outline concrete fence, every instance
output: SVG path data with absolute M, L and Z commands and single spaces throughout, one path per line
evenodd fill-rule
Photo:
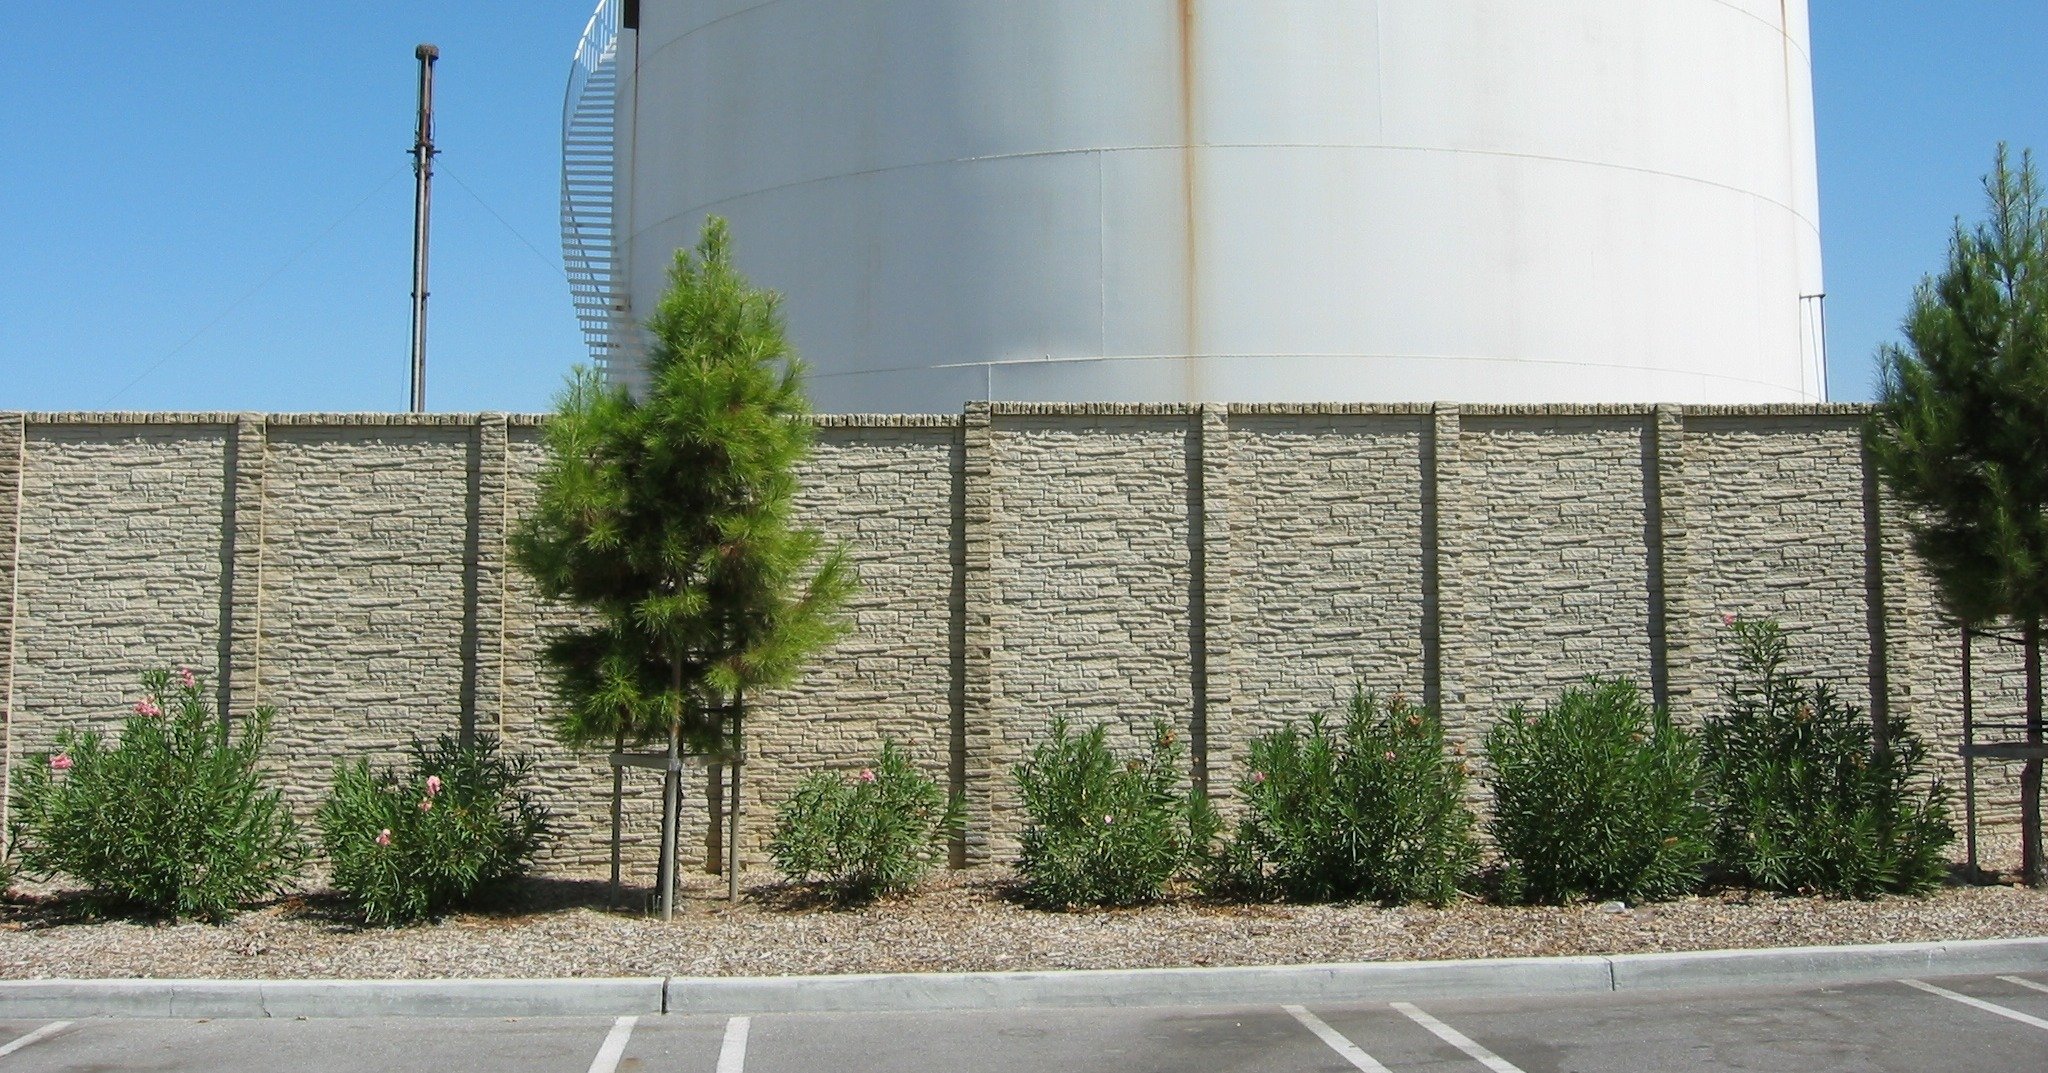
M 1862 407 L 1301 406 L 975 405 L 959 416 L 823 416 L 801 503 L 807 519 L 850 545 L 864 581 L 849 637 L 751 720 L 747 849 L 758 858 L 770 811 L 809 770 L 859 767 L 890 736 L 967 800 L 969 861 L 1006 856 L 1022 826 L 1009 771 L 1056 716 L 1115 723 L 1121 743 L 1163 719 L 1192 742 L 1192 778 L 1225 795 L 1253 735 L 1339 702 L 1355 684 L 1440 705 L 1453 739 L 1474 740 L 1507 705 L 1537 704 L 1586 674 L 1628 674 L 1687 721 L 1712 708 L 1731 664 L 1721 615 L 1776 615 L 1795 632 L 1799 665 L 1834 679 L 1849 698 L 1909 717 L 1953 768 L 1961 697 L 1956 641 L 1861 448 Z M 0 414 L 0 681 L 9 768 L 64 726 L 116 724 L 147 667 L 186 664 L 210 674 L 226 712 L 279 709 L 271 761 L 294 806 L 310 812 L 342 757 L 398 757 L 411 735 L 480 727 L 539 757 L 541 788 L 561 834 L 548 865 L 561 873 L 594 872 L 607 860 L 609 771 L 599 756 L 570 754 L 549 740 L 539 648 L 549 627 L 576 612 L 540 602 L 506 559 L 505 537 L 532 500 L 542 454 L 536 415 Z M 651 862 L 657 810 L 652 776 L 633 779 L 628 848 L 637 868 Z M 2019 687 L 2017 663 L 1978 668 L 1982 703 L 2011 706 Z M 1992 818 L 2012 816 L 2010 781 L 1987 782 Z M 707 812 L 701 786 L 688 793 L 687 830 L 702 831 Z

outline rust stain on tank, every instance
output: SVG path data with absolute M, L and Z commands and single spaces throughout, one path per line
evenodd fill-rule
M 1780 0 L 1781 55 L 1783 60 L 1785 128 L 1787 139 L 1787 192 L 1795 205 L 1799 203 L 1800 191 L 1798 159 L 1798 128 L 1795 101 L 1797 93 L 1794 80 L 1797 62 L 1789 19 L 1789 0 Z
M 1195 356 L 1201 352 L 1201 296 L 1199 210 L 1201 191 L 1198 145 L 1196 36 L 1198 27 L 1194 0 L 1177 0 L 1182 128 L 1181 147 L 1184 193 L 1184 244 L 1185 342 L 1188 359 L 1182 365 L 1183 391 L 1187 402 L 1201 401 L 1201 381 Z

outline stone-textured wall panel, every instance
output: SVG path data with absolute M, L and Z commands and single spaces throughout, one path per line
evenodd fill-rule
M 1865 492 L 1859 418 L 1854 415 L 1688 415 L 1685 422 L 1690 614 L 1699 620 L 1685 624 L 1706 639 L 1693 654 L 1710 703 L 1725 689 L 1733 669 L 1732 643 L 1721 623 L 1722 616 L 1775 617 L 1791 634 L 1794 669 L 1827 677 L 1852 704 L 1870 706 L 1870 587 L 1866 571 Z
M 62 727 L 114 728 L 129 713 L 145 670 L 186 665 L 212 680 L 222 653 L 224 538 L 232 423 L 169 423 L 155 420 L 47 423 L 31 419 L 26 426 L 21 482 L 15 641 L 14 709 L 9 746 L 14 757 L 44 747 Z
M 2026 707 L 2024 653 L 2017 627 L 2000 626 L 1972 640 L 1972 692 L 1980 742 L 2023 740 Z M 1914 725 L 1937 748 L 1943 780 L 1954 795 L 1954 820 L 1960 827 L 1963 811 L 1964 768 L 1958 752 L 1962 739 L 1960 634 L 1945 624 L 1933 632 L 1943 658 L 1937 665 L 1949 704 L 1919 705 Z M 2016 826 L 2020 819 L 2020 762 L 1986 759 L 1976 765 L 1979 822 L 1988 826 Z M 2017 860 L 1991 863 L 2010 869 L 2018 866 Z
M 1447 727 L 1452 737 L 1474 740 L 1510 705 L 1541 706 L 1588 675 L 1625 675 L 1649 693 L 1653 673 L 1651 576 L 1645 467 L 1650 464 L 1649 413 L 1486 414 L 1465 411 L 1457 471 L 1438 489 L 1444 503 L 1439 538 L 1446 546 L 1444 588 L 1456 587 L 1459 605 L 1455 652 L 1445 652 L 1444 695 Z
M 324 795 L 337 761 L 366 755 L 379 763 L 398 759 L 414 735 L 425 738 L 461 727 L 465 585 L 474 438 L 470 425 L 454 419 L 415 424 L 367 419 L 358 424 L 308 422 L 270 424 L 263 503 L 262 700 L 280 710 L 273 749 L 288 762 L 287 796 L 297 807 L 310 808 Z
M 1093 407 L 1060 414 L 1019 407 L 993 416 L 995 558 L 992 568 L 1000 644 L 992 656 L 996 695 L 990 746 L 994 777 L 992 839 L 1000 852 L 1023 830 L 1010 771 L 1063 715 L 1075 727 L 1110 722 L 1117 748 L 1136 749 L 1153 720 L 1166 720 L 1186 743 L 1194 704 L 1191 653 L 1191 537 L 1189 514 L 1189 445 L 1199 417 L 1183 408 Z
M 959 450 L 957 420 L 938 419 L 928 425 L 893 427 L 834 421 L 820 431 L 816 451 L 806 466 L 797 517 L 845 546 L 862 584 L 845 617 L 851 629 L 792 686 L 771 695 L 754 711 L 747 737 L 752 755 L 745 773 L 743 853 L 761 860 L 776 809 L 812 771 L 835 771 L 847 776 L 873 761 L 885 739 L 892 740 L 944 788 L 953 780 L 954 624 L 959 611 L 953 580 L 954 517 L 951 507 Z
M 1961 688 L 1954 636 L 1891 508 L 1865 479 L 1856 408 L 978 406 L 962 417 L 823 417 L 801 500 L 803 518 L 849 546 L 863 579 L 846 638 L 791 687 L 756 699 L 743 848 L 758 863 L 775 807 L 809 770 L 859 768 L 889 736 L 966 799 L 970 827 L 955 859 L 1004 861 L 1021 829 L 1010 772 L 1056 717 L 1112 723 L 1119 748 L 1136 747 L 1153 718 L 1173 724 L 1221 794 L 1251 733 L 1339 701 L 1350 680 L 1442 700 L 1455 739 L 1474 739 L 1511 702 L 1542 702 L 1587 673 L 1623 673 L 1705 711 L 1727 672 L 1722 613 L 1777 616 L 1795 631 L 1801 668 L 1830 676 L 1861 704 L 1874 686 L 1933 743 L 1952 782 Z M 113 725 L 133 701 L 135 675 L 148 666 L 233 664 L 236 708 L 260 698 L 282 712 L 271 760 L 299 808 L 311 810 L 340 758 L 398 759 L 408 738 L 471 725 L 538 759 L 537 787 L 560 835 L 543 866 L 559 874 L 602 875 L 608 863 L 610 771 L 601 751 L 574 754 L 553 742 L 542 645 L 582 613 L 539 600 L 502 545 L 532 504 L 542 456 L 537 417 L 175 414 L 0 416 L 1 577 L 10 756 L 39 747 L 61 724 Z M 627 880 L 651 882 L 659 820 L 659 777 L 631 771 L 625 808 Z M 1980 649 L 1977 698 L 1987 713 L 2018 706 L 2017 656 Z M 682 832 L 686 865 L 700 867 L 710 809 L 700 768 L 686 774 Z M 1986 819 L 2012 817 L 2011 770 L 1985 765 Z
M 1895 501 L 1885 502 L 1885 585 L 1887 601 L 1894 609 L 1887 629 L 1888 681 L 1893 708 L 1926 741 L 1935 763 L 1935 772 L 1954 796 L 1952 821 L 1960 830 L 1964 817 L 1964 765 L 1959 750 L 1963 743 L 1964 667 L 1961 632 L 1948 613 L 1932 574 L 1908 551 L 1909 537 Z M 1971 640 L 1971 689 L 1980 743 L 2022 739 L 2025 707 L 2023 652 L 2016 627 L 2000 625 Z M 1976 765 L 1979 824 L 1991 828 L 2015 828 L 2019 820 L 2020 763 L 1986 758 Z M 1987 854 L 1987 866 L 2017 868 L 2017 859 L 2000 861 Z
M 1252 413 L 1231 415 L 1231 561 L 1234 683 L 1239 699 L 1228 747 L 1237 752 L 1254 735 L 1344 704 L 1356 683 L 1383 696 L 1399 692 L 1419 702 L 1424 694 L 1424 529 L 1425 445 L 1430 432 L 1428 414 Z M 1229 786 L 1237 772 L 1218 772 L 1218 786 Z
M 584 611 L 539 598 L 529 577 L 508 562 L 504 573 L 502 729 L 505 748 L 535 758 L 535 787 L 550 812 L 555 837 L 546 851 L 545 866 L 558 873 L 599 876 L 609 873 L 611 772 L 607 749 L 571 750 L 558 743 L 546 724 L 556 708 L 542 658 L 543 648 L 552 634 L 587 620 Z M 661 814 L 661 780 L 659 772 L 629 768 L 624 774 L 621 820 L 622 863 L 626 882 L 652 886 L 658 851 Z M 537 494 L 536 480 L 546 459 L 537 422 L 516 419 L 508 430 L 505 487 L 505 527 L 510 533 L 530 513 Z M 685 772 L 682 817 L 686 866 L 702 867 L 702 836 L 706 823 L 702 769 Z
M 884 737 L 895 740 L 943 786 L 951 783 L 954 692 L 952 641 L 954 615 L 952 489 L 958 451 L 956 422 L 941 419 L 908 427 L 835 422 L 822 429 L 799 503 L 799 519 L 846 545 L 863 584 L 848 613 L 850 632 L 795 684 L 761 699 L 747 731 L 751 756 L 744 777 L 742 849 L 748 860 L 760 862 L 776 808 L 812 770 L 855 770 L 878 752 Z M 560 836 L 552 850 L 551 867 L 595 874 L 608 868 L 610 773 L 600 750 L 577 755 L 555 744 L 544 725 L 551 703 L 539 655 L 549 631 L 581 620 L 578 611 L 536 599 L 529 581 L 513 569 L 507 576 L 506 730 L 508 743 L 538 756 L 544 790 Z M 629 879 L 654 868 L 660 819 L 658 775 L 630 770 L 623 813 L 624 855 Z M 507 499 L 509 526 L 529 512 L 544 456 L 536 427 L 512 429 Z M 705 771 L 696 767 L 686 773 L 681 828 L 686 864 L 699 865 L 708 821 Z
M 1960 829 L 1964 816 L 1964 765 L 1959 751 L 1963 741 L 1964 686 L 1961 630 L 1948 617 L 1933 578 L 1917 560 L 1900 558 L 1887 573 L 1887 585 L 1897 588 L 1906 613 L 1902 623 L 1894 623 L 1888 637 L 1893 704 L 1928 745 L 1938 776 L 1953 794 L 1953 821 Z M 2025 705 L 2022 648 L 1999 638 L 2018 638 L 2017 630 L 2000 627 L 1972 640 L 1971 686 L 1981 742 L 2022 739 Z M 1976 773 L 1980 824 L 1994 827 L 2018 824 L 2021 763 L 1987 759 L 1978 761 Z

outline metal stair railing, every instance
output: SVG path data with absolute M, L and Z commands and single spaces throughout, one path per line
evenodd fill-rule
M 570 71 L 565 99 L 562 132 L 561 221 L 564 264 L 578 321 L 593 362 L 609 376 L 616 374 L 613 365 L 624 356 L 630 324 L 623 287 L 624 277 L 618 257 L 615 205 L 620 4 L 612 0 L 600 0 L 579 42 Z

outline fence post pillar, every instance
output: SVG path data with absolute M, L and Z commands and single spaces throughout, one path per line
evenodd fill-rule
M 0 414 L 0 833 L 6 830 L 7 802 L 11 794 L 12 729 L 15 715 L 14 669 L 16 652 L 16 609 L 17 605 L 21 507 L 25 462 L 26 420 L 22 413 Z
M 471 479 L 468 508 L 468 561 L 465 565 L 465 590 L 463 691 L 460 733 L 468 742 L 479 727 L 499 736 L 504 733 L 505 597 L 508 527 L 507 487 L 509 463 L 509 418 L 503 413 L 478 414 L 473 431 Z
M 1461 514 L 1460 486 L 1462 417 L 1457 403 L 1434 404 L 1426 474 L 1424 525 L 1424 614 L 1423 634 L 1425 703 L 1440 713 L 1447 731 L 1471 729 L 1465 715 L 1468 702 L 1462 663 L 1463 602 L 1460 584 L 1458 543 L 1471 534 L 1471 522 Z
M 220 672 L 223 716 L 235 720 L 249 718 L 262 700 L 262 679 L 263 517 L 267 447 L 267 419 L 261 414 L 241 414 L 236 421 L 231 448 L 231 480 L 228 524 L 224 535 L 228 544 L 227 611 L 223 640 L 225 655 Z
M 1682 724 L 1697 725 L 1705 716 L 1711 689 L 1703 662 L 1713 649 L 1701 632 L 1709 627 L 1699 619 L 1691 591 L 1690 523 L 1687 508 L 1684 411 L 1680 406 L 1665 404 L 1655 408 L 1652 431 L 1651 499 L 1648 505 L 1653 543 L 1653 687 L 1656 698 Z
M 1191 565 L 1191 656 L 1193 665 L 1195 707 L 1190 755 L 1195 788 L 1212 798 L 1227 790 L 1239 736 L 1234 717 L 1234 679 L 1231 656 L 1233 638 L 1230 503 L 1231 437 L 1227 405 L 1203 404 L 1197 409 L 1189 470 L 1190 525 L 1194 527 L 1194 553 Z
M 992 663 L 998 639 L 996 619 L 998 597 L 994 590 L 994 511 L 992 412 L 988 402 L 971 402 L 966 405 L 962 429 L 961 488 L 962 596 L 962 643 L 960 647 L 962 786 L 966 818 L 965 858 L 968 863 L 988 863 L 993 840 L 994 798 L 1003 776 L 995 767 L 992 739 L 998 684 L 994 681 Z

